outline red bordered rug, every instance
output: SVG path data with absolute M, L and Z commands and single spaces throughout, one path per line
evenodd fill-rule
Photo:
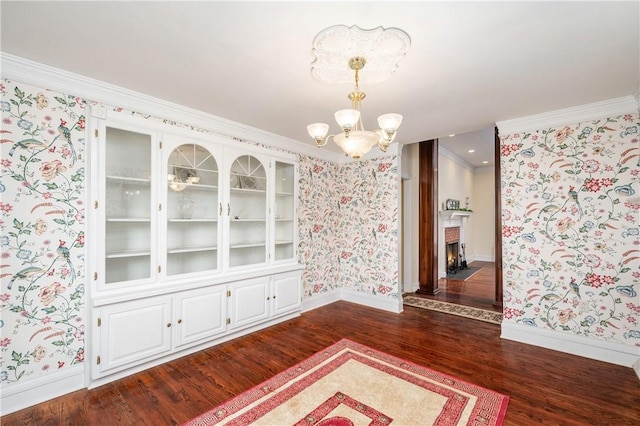
M 502 425 L 508 402 L 508 396 L 495 392 L 398 358 L 348 340 L 344 339 L 302 362 L 223 404 L 184 424 L 187 425 L 306 425 L 329 426 L 376 425 Z

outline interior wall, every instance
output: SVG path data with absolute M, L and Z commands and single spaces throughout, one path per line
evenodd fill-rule
M 62 372 L 83 363 L 85 354 L 85 293 L 85 198 L 86 194 L 85 129 L 85 101 L 77 97 L 3 79 L 0 85 L 3 140 L 1 145 L 0 180 L 0 240 L 2 253 L 0 307 L 2 318 L 0 322 L 0 363 L 2 387 L 54 372 Z
M 438 211 L 445 210 L 445 204 L 447 199 L 459 200 L 461 208 L 464 208 L 468 198 L 469 206 L 475 213 L 473 194 L 473 180 L 474 174 L 472 169 L 461 161 L 459 158 L 442 147 L 439 147 L 438 166 L 438 198 L 439 202 Z M 462 237 L 465 244 L 465 252 L 467 262 L 472 262 L 475 258 L 475 249 L 472 236 L 475 229 L 473 213 L 471 217 L 462 219 L 464 228 Z M 440 278 L 446 276 L 446 269 L 444 252 L 445 248 L 444 238 L 439 238 L 438 245 L 438 250 L 439 268 L 438 274 Z M 439 218 L 439 229 L 441 230 L 443 223 L 441 218 Z
M 85 204 L 88 197 L 85 181 L 91 174 L 90 163 L 85 160 L 85 105 L 105 107 L 113 114 L 134 115 L 152 121 L 165 122 L 167 126 L 186 128 L 206 134 L 210 132 L 181 123 L 113 106 L 109 107 L 80 97 L 3 79 L 0 84 L 3 139 L 0 166 L 0 243 L 2 256 L 0 302 L 2 317 L 0 324 L 0 380 L 3 385 L 19 385 L 26 380 L 44 379 L 52 373 L 63 373 L 85 361 L 86 300 L 90 284 L 85 275 L 89 253 L 85 251 L 85 237 L 89 238 L 84 218 Z M 399 181 L 397 155 L 342 165 L 301 155 L 299 165 L 299 257 L 304 266 L 303 285 L 306 298 L 341 287 L 363 294 L 398 300 L 399 246 Z M 257 146 L 265 145 L 236 138 L 237 142 Z
M 473 210 L 473 214 L 470 220 L 473 223 L 471 236 L 471 242 L 474 252 L 474 260 L 494 262 L 495 258 L 495 179 L 493 167 L 483 167 L 474 169 L 473 176 L 473 181 L 472 194 L 473 204 L 469 206 Z
M 403 287 L 406 293 L 416 291 L 419 287 L 419 201 L 419 143 L 403 145 L 402 156 L 402 169 L 401 173 L 404 181 L 403 214 L 404 220 L 403 237 L 403 243 L 404 247 L 403 254 Z
M 400 226 L 398 202 L 400 195 L 400 181 L 398 173 L 398 156 L 392 155 L 369 160 L 354 161 L 339 165 L 304 156 L 300 158 L 299 245 L 299 262 L 305 266 L 303 274 L 303 289 L 306 297 L 316 297 L 340 288 L 368 295 L 399 299 L 399 230 Z
M 543 330 L 557 333 L 560 341 L 589 339 L 595 341 L 594 347 L 603 347 L 607 342 L 624 345 L 637 354 L 637 348 L 640 343 L 640 225 L 640 179 L 638 159 L 640 155 L 640 119 L 637 112 L 623 115 L 511 134 L 501 134 L 502 235 L 503 239 L 504 317 L 503 328 L 521 326 L 525 334 L 534 335 Z

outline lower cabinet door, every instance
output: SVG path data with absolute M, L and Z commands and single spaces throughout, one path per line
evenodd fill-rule
M 217 286 L 185 292 L 176 296 L 176 303 L 175 346 L 178 347 L 210 338 L 226 331 L 227 303 L 226 286 Z
M 272 316 L 276 316 L 281 315 L 300 309 L 301 305 L 301 297 L 302 293 L 301 276 L 301 272 L 295 272 L 293 273 L 277 275 L 273 277 L 272 310 Z
M 97 354 L 95 376 L 99 376 L 106 372 L 110 373 L 148 361 L 171 351 L 171 319 L 172 297 L 168 296 L 162 296 L 130 302 L 99 308 L 97 314 L 97 332 L 99 336 L 99 350 Z
M 270 298 L 269 293 L 269 277 L 262 277 L 229 284 L 230 297 L 229 298 L 229 329 L 236 329 L 242 327 L 249 326 L 255 323 L 268 319 Z

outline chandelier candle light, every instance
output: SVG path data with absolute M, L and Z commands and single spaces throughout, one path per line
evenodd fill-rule
M 371 30 L 363 30 L 356 26 L 349 27 L 338 25 L 324 30 L 314 38 L 314 50 L 317 56 L 316 64 L 313 70 L 316 77 L 326 82 L 342 82 L 340 78 L 324 77 L 333 75 L 331 66 L 337 66 L 321 60 L 328 51 L 335 60 L 337 44 L 347 53 L 355 55 L 342 59 L 347 61 L 348 67 L 355 72 L 355 89 L 348 96 L 352 103 L 352 108 L 340 110 L 335 113 L 335 118 L 343 133 L 327 136 L 330 126 L 325 123 L 314 123 L 306 127 L 319 148 L 325 146 L 330 138 L 349 156 L 357 160 L 370 151 L 373 146 L 377 144 L 380 150 L 384 152 L 395 138 L 397 130 L 402 121 L 402 115 L 395 113 L 389 113 L 379 116 L 377 121 L 380 128 L 374 131 L 366 131 L 362 123 L 360 105 L 366 94 L 359 89 L 359 73 L 367 63 L 367 55 L 373 57 L 373 65 L 378 67 L 373 74 L 378 82 L 387 78 L 395 71 L 397 60 L 404 56 L 409 45 L 409 38 L 403 31 L 396 29 L 385 30 L 381 27 Z

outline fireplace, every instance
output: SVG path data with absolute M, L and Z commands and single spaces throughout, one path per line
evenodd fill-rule
M 438 242 L 438 278 L 446 278 L 449 273 L 450 262 L 455 262 L 452 266 L 456 266 L 458 271 L 467 267 L 465 248 L 466 248 L 465 227 L 465 221 L 462 219 L 468 219 L 472 214 L 468 212 L 448 211 L 440 211 Z M 454 249 L 447 247 L 449 243 L 458 243 L 457 255 L 450 256 L 449 252 Z
M 444 229 L 444 246 L 445 250 L 444 255 L 446 271 L 446 274 L 454 274 L 462 269 L 466 269 L 466 261 L 464 258 L 464 244 L 460 242 L 461 240 L 461 227 L 457 226 L 455 227 L 448 227 Z
M 459 264 L 458 260 L 459 256 L 459 244 L 458 240 L 453 242 L 446 242 L 446 257 L 445 257 L 447 264 L 447 274 L 456 273 L 459 268 Z

